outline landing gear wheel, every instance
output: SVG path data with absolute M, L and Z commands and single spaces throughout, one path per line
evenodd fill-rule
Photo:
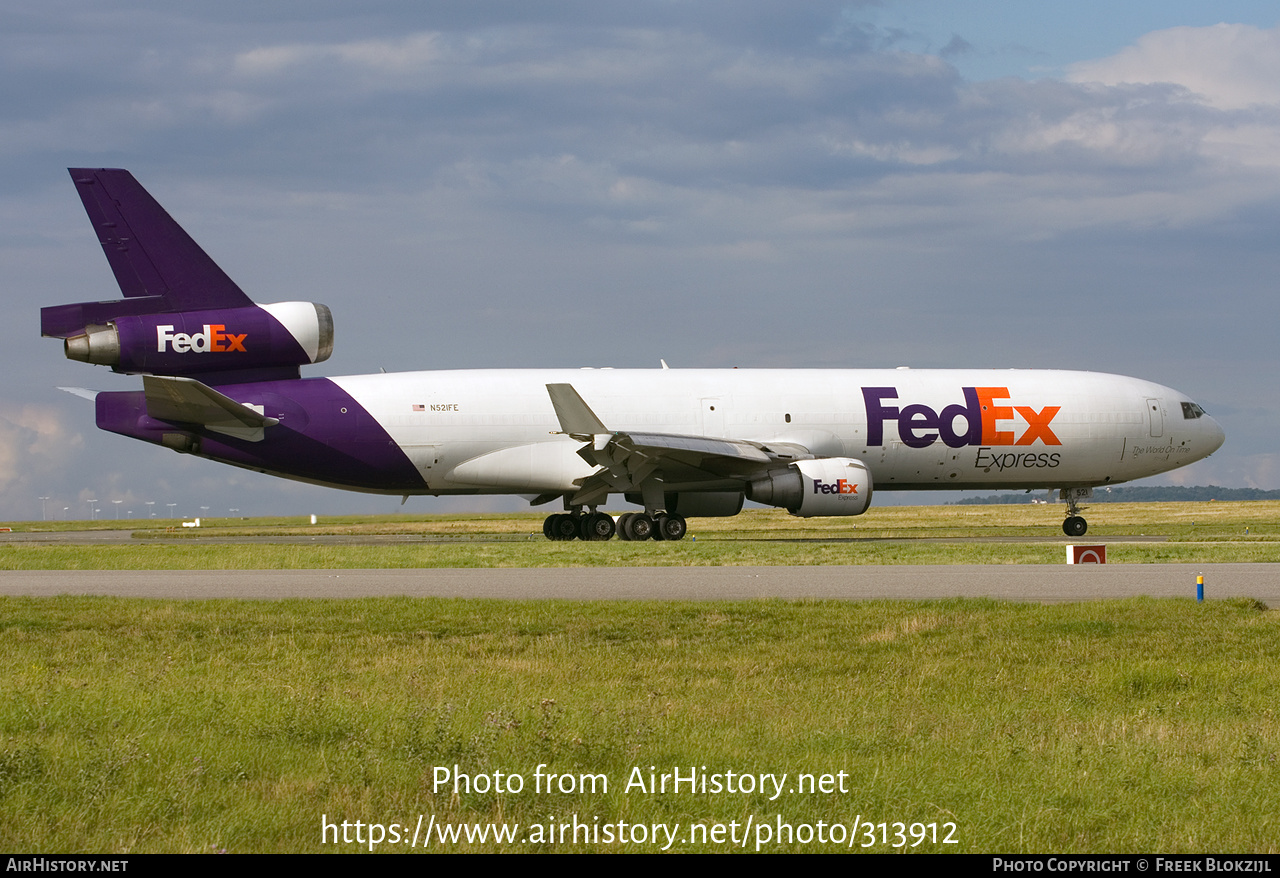
M 577 517 L 571 514 L 559 514 L 551 517 L 554 521 L 551 526 L 554 535 L 553 539 L 560 541 L 574 540 L 578 535 L 578 524 Z
M 628 524 L 628 531 L 633 541 L 642 541 L 650 539 L 653 535 L 655 530 L 655 522 L 650 516 L 644 513 L 634 513 Z
M 1063 524 L 1063 530 L 1066 535 L 1070 537 L 1080 537 L 1086 534 L 1087 528 L 1087 522 L 1083 517 L 1074 515 L 1066 518 Z
M 663 540 L 681 540 L 687 532 L 687 523 L 683 516 L 675 514 L 659 515 L 657 520 L 658 532 Z
M 629 524 L 635 513 L 628 512 L 621 515 L 618 519 L 616 525 L 616 531 L 620 540 L 625 541 L 632 541 L 633 537 L 630 535 Z
M 585 541 L 606 541 L 612 538 L 615 532 L 615 524 L 612 517 L 604 513 L 596 512 L 583 517 L 580 522 L 579 537 Z

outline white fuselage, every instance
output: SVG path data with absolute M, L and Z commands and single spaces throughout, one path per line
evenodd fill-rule
M 1018 488 L 1095 486 L 1119 483 L 1172 470 L 1209 455 L 1223 443 L 1223 430 L 1184 394 L 1153 382 L 1103 373 L 1030 370 L 920 370 L 585 369 L 440 371 L 339 377 L 331 380 L 358 401 L 400 446 L 426 481 L 429 494 L 566 492 L 597 469 L 577 454 L 583 443 L 562 433 L 546 385 L 569 383 L 609 429 L 797 445 L 814 456 L 859 458 L 871 471 L 876 489 Z M 690 488 L 717 490 L 715 483 L 702 482 Z

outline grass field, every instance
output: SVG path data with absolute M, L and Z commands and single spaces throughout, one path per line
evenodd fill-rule
M 862 516 L 843 518 L 797 518 L 781 510 L 749 509 L 732 518 L 691 519 L 689 533 L 704 539 L 871 538 L 1061 536 L 1062 506 L 1028 505 L 876 506 Z M 131 530 L 139 536 L 193 537 L 215 535 L 408 534 L 439 536 L 501 536 L 516 538 L 540 535 L 546 510 L 537 513 L 453 515 L 322 516 L 317 525 L 310 525 L 307 518 L 204 518 L 202 529 L 184 529 L 172 520 L 21 522 L 3 522 L 17 531 L 36 532 L 105 530 Z M 1119 536 L 1161 533 L 1173 539 L 1236 539 L 1246 537 L 1280 540 L 1280 500 L 1225 503 L 1111 503 L 1094 505 L 1085 513 L 1090 521 L 1090 536 Z
M 1123 601 L 1045 607 L 962 600 L 931 603 L 527 603 L 392 599 L 339 602 L 160 602 L 94 598 L 0 599 L 5 649 L 0 657 L 0 846 L 17 851 L 308 851 L 368 849 L 321 842 L 321 821 L 415 825 L 420 813 L 439 822 L 520 825 L 513 844 L 431 841 L 426 850 L 658 850 L 663 844 L 537 838 L 530 827 L 569 822 L 680 826 L 674 850 L 733 849 L 688 836 L 690 824 L 755 826 L 747 850 L 834 850 L 845 845 L 761 840 L 762 824 L 859 826 L 852 848 L 860 851 L 870 821 L 881 852 L 896 843 L 893 825 L 954 824 L 954 846 L 924 841 L 914 850 L 1023 851 L 1274 852 L 1280 844 L 1280 729 L 1275 692 L 1280 691 L 1280 617 L 1248 602 Z M 645 778 L 704 765 L 708 773 L 787 774 L 783 794 L 624 789 L 638 767 Z M 499 794 L 436 787 L 437 768 L 474 775 L 522 775 L 524 790 Z M 605 776 L 609 787 L 568 793 L 533 790 L 539 765 L 545 774 Z M 796 790 L 798 774 L 829 775 L 830 792 Z
M 1276 852 L 1280 846 L 1280 615 L 1249 601 L 1132 600 L 1043 606 L 971 600 L 928 602 L 502 602 L 394 598 L 351 601 L 168 601 L 62 597 L 0 599 L 0 847 L 28 852 L 365 852 L 378 823 L 382 850 L 651 851 L 673 851 Z M 857 563 L 868 557 L 1035 558 L 1061 563 L 1061 541 L 1043 540 L 1059 513 L 1039 507 L 947 507 L 933 510 L 884 508 L 851 528 L 763 513 L 700 523 L 682 544 L 554 544 L 526 539 L 532 517 L 325 522 L 313 529 L 294 521 L 253 522 L 278 532 L 413 533 L 446 541 L 384 546 L 210 545 L 189 536 L 177 545 L 142 537 L 123 546 L 2 546 L 3 567 L 411 566 L 424 564 Z M 1148 560 L 1165 551 L 1199 560 L 1276 560 L 1279 503 L 1105 506 L 1094 509 L 1090 533 L 1108 538 L 1110 555 Z M 650 790 L 647 781 L 675 771 L 736 779 L 737 788 Z M 466 840 L 469 831 L 505 826 L 513 840 Z M 440 772 L 466 774 L 485 789 L 439 785 Z M 534 788 L 546 773 L 573 787 Z M 431 842 L 403 843 L 433 825 Z M 1161 536 L 1161 542 L 1125 542 L 1124 536 Z
M 675 543 L 550 543 L 541 536 L 541 515 L 522 515 L 408 518 L 392 516 L 323 520 L 315 527 L 296 519 L 208 520 L 198 531 L 157 525 L 135 531 L 132 544 L 90 547 L 11 543 L 0 547 L 0 569 L 261 569 L 491 567 L 1006 563 L 1010 564 L 1061 563 L 1065 538 L 1057 529 L 1061 513 L 1055 508 L 1024 506 L 883 507 L 856 519 L 799 519 L 774 510 L 751 510 L 729 519 L 695 519 L 685 540 Z M 1280 562 L 1280 501 L 1243 503 L 1149 504 L 1108 504 L 1095 507 L 1090 535 L 1076 542 L 1106 539 L 1111 563 L 1228 562 Z M 421 541 L 372 545 L 236 544 L 210 543 L 208 538 L 343 535 L 355 538 L 382 534 L 421 537 Z M 14 529 L 30 531 L 84 528 L 86 523 L 14 523 Z M 118 529 L 115 524 L 97 523 L 98 530 Z

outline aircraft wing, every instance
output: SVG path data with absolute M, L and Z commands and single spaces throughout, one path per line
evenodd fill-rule
M 599 471 L 581 481 L 579 491 L 570 501 L 575 504 L 588 505 L 611 492 L 639 491 L 645 481 L 659 475 L 666 482 L 726 479 L 747 480 L 778 465 L 815 457 L 805 447 L 788 443 L 769 443 L 665 433 L 612 431 L 605 426 L 570 384 L 548 384 L 547 388 L 561 425 L 561 432 L 586 443 L 577 453 L 587 462 L 600 467 Z
M 264 416 L 261 406 L 253 407 L 239 402 L 194 379 L 189 378 L 143 375 L 147 413 L 150 417 L 171 422 L 199 424 L 213 431 L 249 441 L 262 441 L 265 427 L 279 424 L 278 419 Z

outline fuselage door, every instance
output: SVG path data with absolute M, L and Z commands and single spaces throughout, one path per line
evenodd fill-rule
M 1155 398 L 1148 398 L 1146 402 L 1149 419 L 1150 432 L 1150 436 L 1154 438 L 1159 438 L 1163 436 L 1164 418 L 1163 407 L 1160 400 Z
M 700 420 L 701 426 L 701 434 L 705 436 L 721 438 L 725 437 L 725 418 L 723 402 L 720 398 L 700 398 L 701 416 Z

